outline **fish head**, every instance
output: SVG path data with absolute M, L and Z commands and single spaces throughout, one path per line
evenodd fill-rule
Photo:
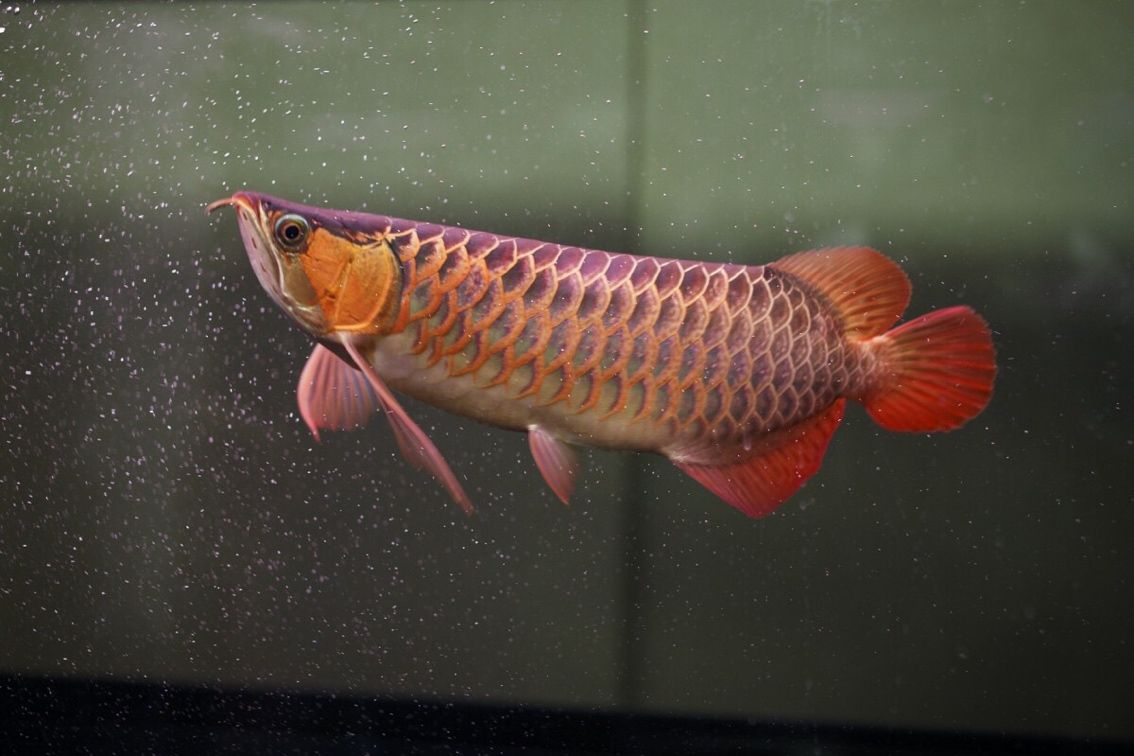
M 381 229 L 350 221 L 364 216 L 306 206 L 262 194 L 242 191 L 208 205 L 209 212 L 228 205 L 235 209 L 242 240 L 257 278 L 273 300 L 308 332 L 320 338 L 339 331 L 379 335 L 390 331 L 400 298 L 402 275 L 397 256 Z

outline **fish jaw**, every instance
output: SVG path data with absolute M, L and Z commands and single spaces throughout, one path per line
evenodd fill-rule
M 274 302 L 312 335 L 321 336 L 330 332 L 313 291 L 296 257 L 281 250 L 271 241 L 270 216 L 264 203 L 258 195 L 248 192 L 237 192 L 230 197 L 218 200 L 208 205 L 205 212 L 211 213 L 221 207 L 230 206 L 236 211 L 238 225 L 247 255 L 257 279 Z

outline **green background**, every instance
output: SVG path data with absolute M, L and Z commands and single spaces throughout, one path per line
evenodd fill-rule
M 1134 656 L 1131 375 L 1133 323 L 1134 24 L 1128 2 L 628 2 L 129 4 L 3 6 L 0 24 L 0 671 L 532 703 L 709 715 L 1134 738 L 1128 691 Z M 203 205 L 243 187 L 331 207 L 368 210 L 604 249 L 754 263 L 820 245 L 869 243 L 901 261 L 915 285 L 911 314 L 962 302 L 981 310 L 995 329 L 1001 370 L 994 403 L 962 432 L 934 436 L 885 434 L 853 407 L 819 476 L 771 519 L 747 521 L 658 458 L 592 451 L 573 507 L 564 510 L 539 480 L 523 438 L 406 402 L 465 482 L 479 513 L 466 519 L 435 483 L 402 463 L 384 426 L 313 442 L 294 410 L 294 384 L 310 346 L 255 284 L 231 217 L 205 218 Z

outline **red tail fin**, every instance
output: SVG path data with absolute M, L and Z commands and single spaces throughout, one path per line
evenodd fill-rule
M 880 364 L 877 382 L 862 399 L 870 415 L 883 427 L 891 430 L 924 432 L 954 429 L 976 416 L 990 400 L 996 368 L 994 351 L 989 330 L 983 319 L 968 307 L 958 306 L 929 313 L 878 336 L 868 342 L 876 351 Z

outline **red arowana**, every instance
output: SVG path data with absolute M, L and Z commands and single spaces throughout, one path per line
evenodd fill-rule
M 929 431 L 954 429 L 981 412 L 991 395 L 996 366 L 989 331 L 980 317 L 963 305 L 932 312 L 890 330 L 909 302 L 910 283 L 898 266 L 874 250 L 855 247 L 802 252 L 760 267 L 686 261 L 603 252 L 368 214 L 318 209 L 251 192 L 239 192 L 208 207 L 234 206 L 251 264 L 271 297 L 318 341 L 299 381 L 300 413 L 313 432 L 362 426 L 379 406 L 385 410 L 404 456 L 435 474 L 462 508 L 472 509 L 466 493 L 434 445 L 402 409 L 388 386 L 444 409 L 495 425 L 527 432 L 535 462 L 558 498 L 569 500 L 578 466 L 572 444 L 660 453 L 730 504 L 752 517 L 770 513 L 817 471 L 848 398 L 861 402 L 880 425 L 892 430 Z

